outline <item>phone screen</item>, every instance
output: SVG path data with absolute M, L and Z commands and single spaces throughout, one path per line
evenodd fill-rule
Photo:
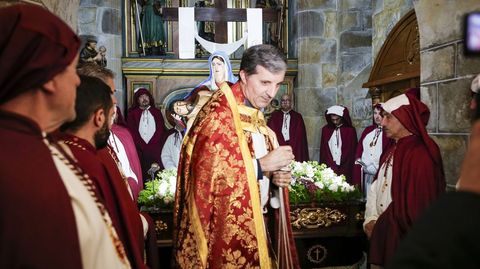
M 468 55 L 480 55 L 480 12 L 473 12 L 466 15 L 465 20 L 465 39 L 464 37 L 465 45 L 465 53 Z

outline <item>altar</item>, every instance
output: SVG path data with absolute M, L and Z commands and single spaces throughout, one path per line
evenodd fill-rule
M 294 206 L 292 204 L 290 215 L 293 232 L 301 267 L 305 269 L 310 268 L 318 268 L 336 266 L 346 266 L 356 264 L 362 259 L 366 244 L 366 238 L 362 227 L 365 205 L 364 201 L 359 200 L 339 203 L 306 204 Z M 157 209 L 146 211 L 151 215 L 154 220 L 161 261 L 170 261 L 171 255 L 173 224 L 173 213 L 172 209 Z M 169 263 L 163 263 L 164 268 L 170 268 Z

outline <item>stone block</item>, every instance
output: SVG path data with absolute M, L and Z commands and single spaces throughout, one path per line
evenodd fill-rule
M 303 116 L 316 117 L 321 117 L 324 122 L 324 113 L 329 106 L 335 105 L 337 101 L 336 96 L 336 92 L 337 92 L 335 88 L 328 88 L 324 89 L 318 88 L 299 88 L 295 90 L 295 97 L 297 101 L 296 103 L 301 105 L 297 109 Z
M 381 12 L 384 10 L 384 0 L 373 0 L 372 6 L 373 8 L 373 13 L 376 14 L 380 13 Z
M 339 83 L 344 83 L 348 82 L 354 78 L 355 78 L 357 74 L 370 64 L 372 60 L 371 55 L 371 50 L 367 50 L 362 53 L 346 53 L 341 56 L 341 64 L 340 62 L 341 69 L 340 71 L 341 75 Z
M 420 44 L 421 50 L 437 45 L 443 44 L 450 41 L 461 39 L 463 35 L 462 27 L 464 14 L 472 11 L 472 7 L 478 6 L 478 0 L 449 1 L 447 0 L 432 0 L 428 1 L 415 1 L 415 10 L 417 15 L 417 19 L 419 27 L 420 37 Z
M 351 108 L 349 108 L 352 120 L 359 122 L 368 121 L 371 125 L 373 115 L 372 112 L 372 100 L 364 97 L 360 97 L 352 100 L 353 104 Z M 368 92 L 368 89 L 364 89 L 362 90 L 365 92 L 365 96 Z M 361 126 L 363 125 L 359 125 L 353 124 L 357 126 Z
M 81 35 L 96 35 L 97 33 L 97 27 L 96 23 L 88 23 L 84 24 L 78 24 L 78 34 Z
M 116 9 L 107 8 L 103 10 L 103 14 L 101 16 L 101 28 L 103 33 L 118 35 L 122 34 L 121 33 L 121 15 L 120 10 Z
M 342 5 L 342 10 L 350 10 L 354 9 L 359 10 L 367 9 L 371 10 L 372 8 L 372 1 L 370 0 L 345 0 L 341 1 Z
M 338 28 L 337 27 L 338 23 L 337 22 L 337 12 L 335 11 L 333 12 L 324 12 L 325 20 L 324 38 L 332 39 L 336 39 L 337 37 Z
M 337 84 L 337 66 L 334 62 L 333 64 L 323 64 L 322 67 L 322 88 L 328 88 L 335 87 Z
M 402 8 L 404 6 L 408 6 L 410 11 L 413 7 L 413 1 L 407 1 L 389 0 L 384 0 L 384 8 L 387 9 L 394 10 L 398 10 Z
M 305 11 L 298 14 L 298 37 L 309 37 L 313 36 L 315 37 L 319 37 L 323 36 L 324 30 L 324 17 L 323 13 L 318 12 L 314 11 Z
M 457 77 L 464 76 L 472 74 L 475 75 L 480 73 L 480 57 L 476 56 L 465 56 L 464 51 L 464 44 L 460 42 L 457 46 Z
M 440 149 L 443 161 L 444 168 L 447 186 L 451 187 L 455 186 L 459 176 L 461 166 L 468 144 L 468 135 L 432 135 L 432 137 L 438 145 Z
M 341 15 L 341 23 L 339 31 L 341 32 L 351 30 L 360 30 L 359 19 L 359 11 L 349 11 L 351 12 L 346 12 Z
M 318 157 L 315 159 L 314 152 L 318 152 L 320 144 L 321 128 L 323 126 L 321 123 L 321 117 L 319 116 L 306 116 L 308 117 L 303 116 L 307 134 L 307 140 L 309 148 L 309 155 L 311 159 L 316 160 L 318 160 Z
M 337 8 L 336 3 L 338 1 L 332 0 L 300 0 L 296 3 L 298 3 L 298 10 L 317 9 L 335 9 Z
M 430 132 L 438 132 L 438 95 L 437 84 L 429 84 L 431 85 L 421 87 L 421 98 L 422 102 L 426 104 L 430 110 L 430 118 L 427 127 L 427 131 Z
M 370 11 L 366 11 L 361 14 L 361 18 L 362 24 L 363 29 L 372 29 L 372 12 Z
M 300 41 L 299 48 L 300 46 L 299 55 L 299 62 L 303 64 L 331 63 L 334 63 L 336 60 L 336 40 L 331 39 L 327 40 L 320 38 L 305 38 Z
M 470 130 L 470 112 L 469 108 L 470 98 L 470 91 L 469 91 L 471 79 L 460 79 L 458 80 L 440 83 L 438 86 L 439 116 L 439 132 L 454 133 L 468 133 Z
M 371 32 L 345 32 L 340 35 L 340 49 L 342 52 L 345 51 L 352 49 L 361 48 L 370 48 L 372 43 L 372 36 Z
M 421 53 L 421 77 L 422 83 L 429 82 L 446 79 L 453 78 L 455 74 L 454 61 L 455 63 L 455 49 L 454 45 L 449 45 L 449 46 L 434 50 L 428 50 Z
M 298 73 L 297 77 L 298 81 L 298 85 L 302 85 L 304 87 L 320 87 L 322 84 L 322 72 L 321 65 L 317 64 L 299 64 L 298 67 Z
M 78 14 L 78 24 L 93 23 L 95 22 L 96 18 L 96 14 L 97 8 L 93 7 L 86 7 L 84 8 L 80 8 Z

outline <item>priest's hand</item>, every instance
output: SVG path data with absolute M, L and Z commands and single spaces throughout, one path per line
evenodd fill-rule
M 366 224 L 365 223 L 364 230 L 366 234 L 368 239 L 370 239 L 370 238 L 372 234 L 372 232 L 376 222 L 377 221 L 373 220 L 371 221 Z
M 272 183 L 279 187 L 288 187 L 290 184 L 292 179 L 291 172 L 289 171 L 280 170 L 278 171 L 274 171 L 273 174 L 272 179 Z
M 270 172 L 277 171 L 289 165 L 293 160 L 294 162 L 294 157 L 291 146 L 281 146 L 268 153 L 268 154 L 261 158 L 259 160 L 260 165 L 263 172 Z
M 460 174 L 460 178 L 457 184 L 457 189 L 463 191 L 467 191 L 471 192 L 480 193 L 480 181 L 478 180 L 480 173 L 480 165 L 479 167 L 480 159 L 480 120 L 477 120 L 475 124 L 473 125 L 471 133 L 470 142 L 466 153 L 463 162 Z

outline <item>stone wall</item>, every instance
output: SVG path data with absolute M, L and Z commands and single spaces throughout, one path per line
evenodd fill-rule
M 49 10 L 61 18 L 75 31 L 77 30 L 77 22 L 78 8 L 80 0 L 31 0 L 27 1 L 13 0 L 0 0 L 0 7 L 21 2 L 36 3 L 47 8 Z
M 303 115 L 307 129 L 310 158 L 318 161 L 321 128 L 325 123 L 324 112 L 330 106 L 336 104 L 346 105 L 351 110 L 355 99 L 359 96 L 364 100 L 366 89 L 358 95 L 359 85 L 368 79 L 368 72 L 364 71 L 365 67 L 370 66 L 372 61 L 371 52 L 372 26 L 372 1 L 364 1 L 344 0 L 340 1 L 330 0 L 301 0 L 294 3 L 291 9 L 295 11 L 293 15 L 293 20 L 297 30 L 297 34 L 294 41 L 296 45 L 298 56 L 298 69 L 297 86 L 295 90 L 295 101 L 296 109 Z
M 107 50 L 107 67 L 116 73 L 115 85 L 117 89 L 116 96 L 119 101 L 119 105 L 123 111 L 126 98 L 126 95 L 123 90 L 123 86 L 121 68 L 122 46 L 122 17 L 121 7 L 124 1 L 118 0 L 80 0 L 78 14 L 78 33 L 84 42 L 87 36 L 96 36 L 98 41 L 97 48 L 104 45 Z
M 440 147 L 442 154 L 448 187 L 453 188 L 458 178 L 460 166 L 467 146 L 470 127 L 469 115 L 470 85 L 474 75 L 480 73 L 480 58 L 466 58 L 463 53 L 463 15 L 472 11 L 480 11 L 480 3 L 475 0 L 452 1 L 448 0 L 415 0 L 414 4 L 418 22 L 420 35 L 421 69 L 421 98 L 430 107 L 431 113 L 428 130 Z

